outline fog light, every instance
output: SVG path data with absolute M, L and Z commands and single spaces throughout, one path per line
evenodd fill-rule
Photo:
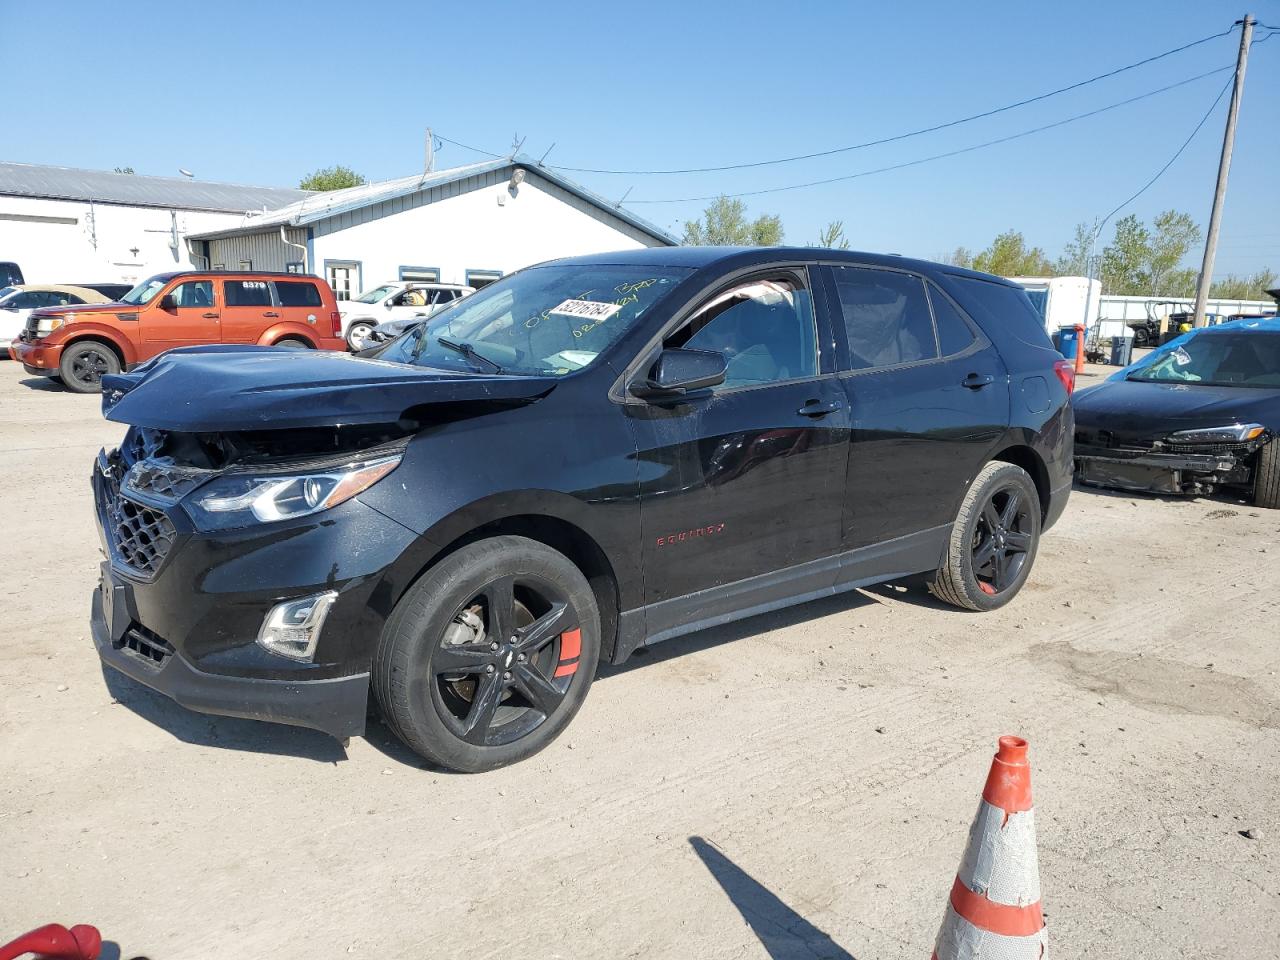
M 272 608 L 265 618 L 256 641 L 271 652 L 297 660 L 308 661 L 313 658 L 319 636 L 330 608 L 338 595 L 336 590 L 281 603 Z

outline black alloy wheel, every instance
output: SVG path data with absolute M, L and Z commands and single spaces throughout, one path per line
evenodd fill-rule
M 989 495 L 973 534 L 972 551 L 972 565 L 980 589 L 989 595 L 999 594 L 1017 582 L 1032 546 L 1030 507 L 1019 485 L 1010 484 L 995 491 Z
M 398 602 L 380 636 L 372 666 L 372 689 L 386 724 L 411 750 L 445 768 L 467 772 L 490 770 L 530 757 L 551 743 L 576 715 L 592 684 L 601 652 L 600 618 L 592 586 L 569 558 L 541 542 L 504 534 L 464 545 L 428 569 Z
M 570 600 L 552 583 L 505 575 L 488 585 L 452 618 L 431 658 L 433 703 L 445 724 L 458 738 L 477 746 L 507 745 L 529 734 L 559 710 L 576 672 L 581 649 L 581 629 Z
M 104 344 L 94 341 L 80 341 L 72 344 L 65 349 L 59 363 L 59 372 L 64 385 L 75 393 L 95 393 L 101 391 L 101 380 L 104 375 L 119 373 L 121 368 L 120 361 L 112 349 Z
M 994 461 L 985 465 L 973 480 L 962 502 L 952 529 L 944 562 L 929 582 L 929 590 L 941 600 L 964 609 L 976 611 L 993 610 L 1009 602 L 1020 590 L 1030 573 L 1039 541 L 1041 518 L 1041 503 L 1036 486 L 1026 471 L 1011 462 Z

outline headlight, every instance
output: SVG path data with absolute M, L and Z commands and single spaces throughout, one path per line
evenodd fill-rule
M 294 473 L 265 473 L 226 474 L 206 484 L 191 496 L 187 506 L 197 524 L 204 530 L 227 529 L 306 516 L 334 507 L 364 491 L 393 470 L 401 461 L 402 453 L 328 469 Z
M 1265 432 L 1265 426 L 1255 423 L 1248 423 L 1181 431 L 1171 434 L 1169 440 L 1176 443 L 1238 443 L 1256 439 Z
M 37 325 L 36 334 L 41 337 L 46 336 L 69 322 L 71 318 L 66 316 L 41 316 L 37 318 Z

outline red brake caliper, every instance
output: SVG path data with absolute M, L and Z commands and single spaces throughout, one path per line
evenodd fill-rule
M 557 678 L 575 674 L 578 667 L 581 648 L 581 633 L 579 628 L 562 633 L 560 637 L 560 659 L 553 676 Z

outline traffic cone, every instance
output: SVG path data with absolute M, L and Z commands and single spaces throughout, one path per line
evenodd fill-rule
M 1042 914 L 1027 740 L 1012 736 L 1001 736 L 993 761 L 934 949 L 933 960 L 1048 960 L 1047 934 Z

